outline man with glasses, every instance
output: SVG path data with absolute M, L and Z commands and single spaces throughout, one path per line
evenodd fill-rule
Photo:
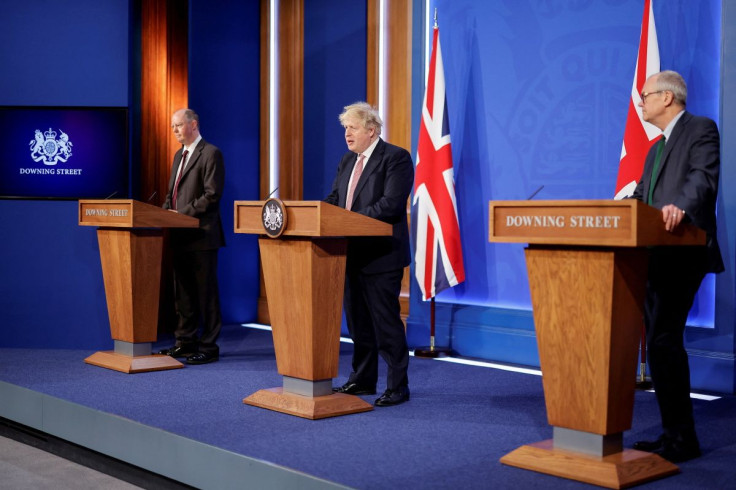
M 700 448 L 694 425 L 693 410 L 690 398 L 690 371 L 683 339 L 687 316 L 705 273 L 724 271 L 724 266 L 716 238 L 716 203 L 720 164 L 719 132 L 715 122 L 708 118 L 695 116 L 686 111 L 687 87 L 682 77 L 674 71 L 663 71 L 649 77 L 643 88 L 640 104 L 643 119 L 662 130 L 662 137 L 651 148 L 646 158 L 643 173 L 632 197 L 645 202 L 661 210 L 665 229 L 673 233 L 682 223 L 690 223 L 707 231 L 706 247 L 655 247 L 651 250 L 644 312 L 647 335 L 649 367 L 661 415 L 663 433 L 656 441 L 636 441 L 634 449 L 654 452 L 675 463 L 684 461 L 700 456 Z

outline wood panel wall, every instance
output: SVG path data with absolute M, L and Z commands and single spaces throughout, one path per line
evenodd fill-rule
M 188 106 L 188 0 L 146 0 L 141 2 L 141 119 L 140 123 L 141 141 L 141 195 L 144 200 L 156 192 L 151 204 L 161 205 L 167 192 L 168 181 L 174 154 L 180 146 L 171 132 L 171 116 L 175 110 Z
M 188 106 L 188 0 L 141 0 L 137 6 L 140 10 L 141 42 L 141 81 L 140 94 L 141 110 L 139 127 L 133 130 L 140 130 L 141 198 L 155 205 L 162 205 L 167 192 L 173 157 L 179 146 L 171 131 L 171 116 L 174 111 Z M 173 302 L 173 279 L 171 262 L 168 254 L 164 254 L 162 266 L 159 317 L 159 332 L 171 332 L 176 327 L 176 317 Z
M 270 0 L 261 0 L 261 22 L 260 107 L 261 111 L 260 120 L 261 133 L 260 144 L 260 196 L 263 200 L 274 190 L 269 181 L 270 139 L 270 124 L 269 103 L 272 84 L 276 84 L 278 134 L 282 135 L 277 144 L 277 164 L 279 169 L 278 194 L 281 200 L 301 200 L 303 196 L 303 92 L 304 70 L 304 0 L 276 0 L 278 13 L 277 22 L 278 66 L 276 80 L 270 80 L 270 49 L 271 25 Z M 258 304 L 258 319 L 260 323 L 270 324 L 263 276 L 261 272 L 260 277 L 260 294 Z
M 411 102 L 412 98 L 411 83 L 412 76 L 411 59 L 412 13 L 412 0 L 384 0 L 384 26 L 380 25 L 380 0 L 367 0 L 367 101 L 378 108 L 379 102 L 379 81 L 382 76 L 386 92 L 384 96 L 386 107 L 380 108 L 385 117 L 382 135 L 384 140 L 411 151 Z M 409 314 L 410 276 L 410 267 L 405 267 L 400 300 L 402 317 L 405 321 Z M 384 51 L 385 73 L 380 73 L 379 64 L 380 32 L 382 28 L 384 32 Z M 407 219 L 410 220 L 410 203 L 407 201 Z
M 279 195 L 282 200 L 301 200 L 303 195 L 303 167 L 302 162 L 303 142 L 304 18 L 304 0 L 278 0 L 278 24 L 277 28 L 278 60 L 277 80 L 271 80 L 269 60 L 270 44 L 270 17 L 269 0 L 261 0 L 261 89 L 260 102 L 261 114 L 260 119 L 261 129 L 260 152 L 260 189 L 261 199 L 267 196 L 274 190 L 269 186 L 270 130 L 269 97 L 272 84 L 276 83 L 278 134 L 286 135 L 278 140 Z
M 303 96 L 304 44 L 304 0 L 278 0 L 278 41 L 279 71 L 276 80 L 271 80 L 269 66 L 270 22 L 270 0 L 261 0 L 261 91 L 260 190 L 261 198 L 265 198 L 274 189 L 269 189 L 270 124 L 269 113 L 269 96 L 271 83 L 277 83 L 278 113 L 278 133 L 289 136 L 278 140 L 279 192 L 281 200 L 301 200 L 303 195 Z M 385 78 L 386 98 L 385 118 L 382 136 L 385 140 L 407 149 L 411 149 L 411 64 L 406 61 L 411 60 L 412 0 L 385 0 L 384 37 L 387 68 L 385 73 L 379 73 L 379 39 L 380 29 L 379 0 L 367 0 L 367 88 L 366 101 L 378 107 L 379 77 Z M 407 319 L 409 304 L 409 267 L 405 271 L 401 294 L 402 318 Z M 270 323 L 262 275 L 258 310 L 258 322 Z

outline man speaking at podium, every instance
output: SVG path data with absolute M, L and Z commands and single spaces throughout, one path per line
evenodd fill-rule
M 656 247 L 651 251 L 644 313 L 647 336 L 649 367 L 661 415 L 663 433 L 656 441 L 640 441 L 634 444 L 635 449 L 654 452 L 675 463 L 699 457 L 700 449 L 694 426 L 693 410 L 690 398 L 690 371 L 683 339 L 687 316 L 703 278 L 707 272 L 722 272 L 724 268 L 716 237 L 716 206 L 720 161 L 719 133 L 715 122 L 708 118 L 695 116 L 686 111 L 687 87 L 682 77 L 673 71 L 663 71 L 650 77 L 644 85 L 640 103 L 643 119 L 662 130 L 662 137 L 647 154 L 642 176 L 632 196 L 661 210 L 665 229 L 672 232 L 682 223 L 691 223 L 705 230 L 707 238 L 706 247 Z
M 333 391 L 355 395 L 376 394 L 379 353 L 388 365 L 387 385 L 384 394 L 375 401 L 375 406 L 393 406 L 409 400 L 408 375 L 409 354 L 403 323 L 400 316 L 399 296 L 404 269 L 411 261 L 406 211 L 406 204 L 413 185 L 414 166 L 410 154 L 404 149 L 387 143 L 380 138 L 382 122 L 376 110 L 367 103 L 359 102 L 345 107 L 339 118 L 345 130 L 345 138 L 349 151 L 341 158 L 331 192 L 324 201 L 393 225 L 392 237 L 374 237 L 352 238 L 348 242 L 344 307 L 349 332 L 354 344 L 351 373 L 347 382 Z
M 175 331 L 176 342 L 173 347 L 160 351 L 161 354 L 184 358 L 188 364 L 204 364 L 219 360 L 219 348 L 216 342 L 221 329 L 221 317 L 217 276 L 217 263 L 218 249 L 224 245 L 224 236 L 219 209 L 219 204 L 224 188 L 224 160 L 221 151 L 201 138 L 198 115 L 190 109 L 180 109 L 172 115 L 172 129 L 182 148 L 175 154 L 167 193 L 163 208 L 198 218 L 200 223 L 198 228 L 171 229 L 170 235 L 173 263 L 176 307 L 178 322 Z M 203 322 L 202 334 L 198 337 L 200 316 Z

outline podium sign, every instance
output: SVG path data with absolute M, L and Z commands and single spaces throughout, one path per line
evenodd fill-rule
M 664 229 L 660 211 L 637 200 L 620 200 L 540 201 L 490 201 L 489 225 L 489 241 L 494 242 L 508 242 L 550 245 L 568 245 L 602 247 L 639 247 L 673 245 L 705 245 L 705 231 L 693 226 L 680 226 L 673 234 Z
M 134 373 L 179 368 L 184 367 L 180 362 L 169 356 L 151 354 L 151 343 L 156 342 L 159 304 L 161 266 L 163 250 L 163 227 L 199 227 L 198 219 L 133 200 L 119 200 L 80 200 L 78 222 L 79 226 L 96 226 L 104 281 L 111 335 L 114 342 L 114 350 L 97 352 L 84 360 L 90 364 L 127 373 Z
M 340 328 L 348 236 L 391 236 L 392 225 L 319 201 L 287 201 L 283 203 L 284 216 L 278 217 L 278 209 L 264 206 L 265 201 L 235 201 L 234 232 L 260 235 L 259 244 L 278 370 L 283 377 L 283 387 L 260 390 L 244 399 L 244 403 L 310 419 L 317 419 L 372 410 L 373 406 L 356 396 L 332 392 L 332 380 L 338 373 Z M 280 221 L 286 225 L 277 238 L 269 238 L 264 226 Z
M 489 238 L 490 242 L 529 243 L 525 251 L 548 420 L 553 427 L 553 439 L 523 446 L 501 458 L 501 463 L 612 488 L 622 488 L 679 472 L 678 467 L 654 454 L 623 448 L 623 432 L 631 428 L 639 341 L 647 276 L 648 246 L 705 245 L 705 232 L 693 226 L 681 226 L 675 234 L 665 231 L 660 211 L 635 200 L 591 200 L 587 201 L 491 201 L 489 211 Z

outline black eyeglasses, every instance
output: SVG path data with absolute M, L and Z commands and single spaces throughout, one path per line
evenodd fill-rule
M 664 90 L 658 90 L 660 91 L 648 92 L 643 92 L 640 94 L 642 102 L 643 103 L 645 103 L 646 102 L 646 98 L 651 95 L 661 93 L 666 91 Z

